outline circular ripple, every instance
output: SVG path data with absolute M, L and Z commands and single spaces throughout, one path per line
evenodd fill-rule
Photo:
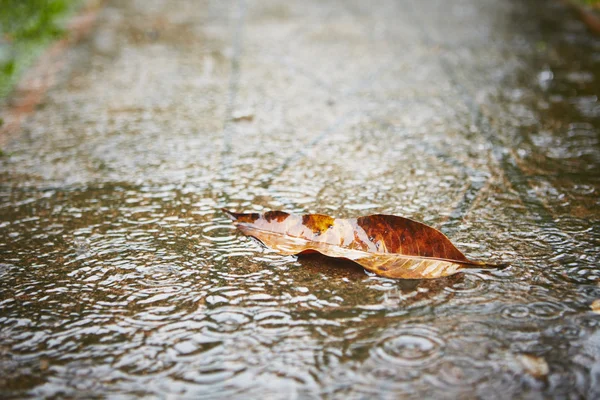
M 455 283 L 448 287 L 444 288 L 444 290 L 451 293 L 472 295 L 483 291 L 485 287 L 485 281 L 480 275 L 473 273 L 463 273 L 461 279 Z
M 400 329 L 391 336 L 381 341 L 373 350 L 373 356 L 383 362 L 397 366 L 408 367 L 421 367 L 433 364 L 442 356 L 445 343 L 439 336 L 437 332 L 427 327 L 419 327 L 415 326 Z
M 202 237 L 208 240 L 215 242 L 231 242 L 236 239 L 235 228 L 232 224 L 228 225 L 213 225 L 205 227 L 203 231 Z
M 527 318 L 532 319 L 549 320 L 561 317 L 565 310 L 564 306 L 558 303 L 552 302 L 536 302 L 526 305 L 521 304 L 519 305 L 513 305 L 505 307 L 502 311 L 502 316 L 509 319 L 522 320 Z
M 562 248 L 568 246 L 571 242 L 571 236 L 567 234 L 556 228 L 547 228 L 540 234 L 540 239 L 550 244 L 555 247 Z
M 485 380 L 489 378 L 489 365 L 469 359 L 465 358 L 454 358 L 443 362 L 436 368 L 437 374 L 429 377 L 428 381 L 436 387 L 455 390 L 455 388 L 470 388 L 475 386 Z
M 565 306 L 558 303 L 552 302 L 537 302 L 529 305 L 533 312 L 536 318 L 546 320 L 558 318 L 562 316 L 565 310 Z
M 215 309 L 207 313 L 208 319 L 207 318 L 208 323 L 206 333 L 212 337 L 224 338 L 239 334 L 244 334 L 248 324 L 251 320 L 252 316 L 246 314 L 242 311 L 234 307 L 223 306 Z M 250 332 L 246 332 L 248 335 Z
M 447 343 L 446 352 L 448 353 L 454 351 L 458 353 L 462 353 L 468 349 L 469 356 L 473 358 L 483 359 L 494 353 L 501 347 L 501 343 L 495 335 L 494 329 L 488 324 L 479 322 L 469 321 L 467 322 L 459 322 L 455 324 L 445 337 Z
M 557 224 L 560 224 L 561 232 L 564 232 L 568 234 L 578 234 L 590 232 L 592 230 L 593 224 L 591 224 L 589 220 L 568 215 L 559 217 L 557 220 Z
M 514 319 L 521 320 L 530 317 L 530 311 L 528 307 L 524 305 L 514 305 L 506 307 L 502 311 L 502 316 L 509 319 Z
M 558 337 L 562 339 L 569 340 L 576 340 L 580 338 L 582 334 L 581 328 L 575 325 L 561 325 L 552 329 L 549 333 L 549 337 Z

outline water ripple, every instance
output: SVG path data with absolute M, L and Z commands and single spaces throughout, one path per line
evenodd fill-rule
M 372 351 L 372 356 L 377 363 L 381 362 L 384 365 L 388 365 L 400 367 L 409 367 L 418 369 L 436 363 L 442 356 L 445 342 L 434 329 L 426 326 L 409 326 L 402 327 L 394 331 L 394 335 L 379 342 Z
M 502 316 L 508 319 L 515 320 L 531 319 L 532 318 L 538 320 L 553 320 L 562 317 L 566 311 L 566 307 L 562 304 L 557 302 L 544 301 L 542 302 L 536 302 L 529 304 L 523 304 L 507 306 L 502 311 Z

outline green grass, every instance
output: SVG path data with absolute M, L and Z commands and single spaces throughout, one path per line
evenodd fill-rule
M 18 78 L 48 44 L 64 35 L 64 23 L 68 15 L 73 11 L 80 0 L 0 0 L 0 51 L 0 99 L 6 96 L 12 89 Z

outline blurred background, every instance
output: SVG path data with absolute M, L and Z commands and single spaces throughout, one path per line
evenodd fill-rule
M 78 0 L 2 0 L 0 4 L 2 11 L 0 15 L 0 96 L 5 97 L 16 82 L 17 78 L 22 74 L 24 69 L 32 63 L 37 55 L 50 43 L 66 34 L 65 24 L 68 17 L 82 4 Z

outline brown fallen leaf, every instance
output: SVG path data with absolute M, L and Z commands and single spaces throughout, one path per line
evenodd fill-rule
M 374 215 L 350 219 L 336 219 L 322 214 L 311 214 L 299 216 L 280 211 L 271 211 L 263 214 L 253 213 L 236 213 L 223 209 L 239 230 L 245 234 L 254 237 L 267 246 L 284 255 L 293 255 L 305 253 L 317 252 L 327 256 L 352 260 L 368 270 L 384 277 L 410 279 L 436 278 L 451 275 L 465 268 L 480 268 L 487 265 L 482 262 L 469 260 L 454 246 L 446 236 L 437 230 L 426 225 L 409 219 L 390 215 Z

